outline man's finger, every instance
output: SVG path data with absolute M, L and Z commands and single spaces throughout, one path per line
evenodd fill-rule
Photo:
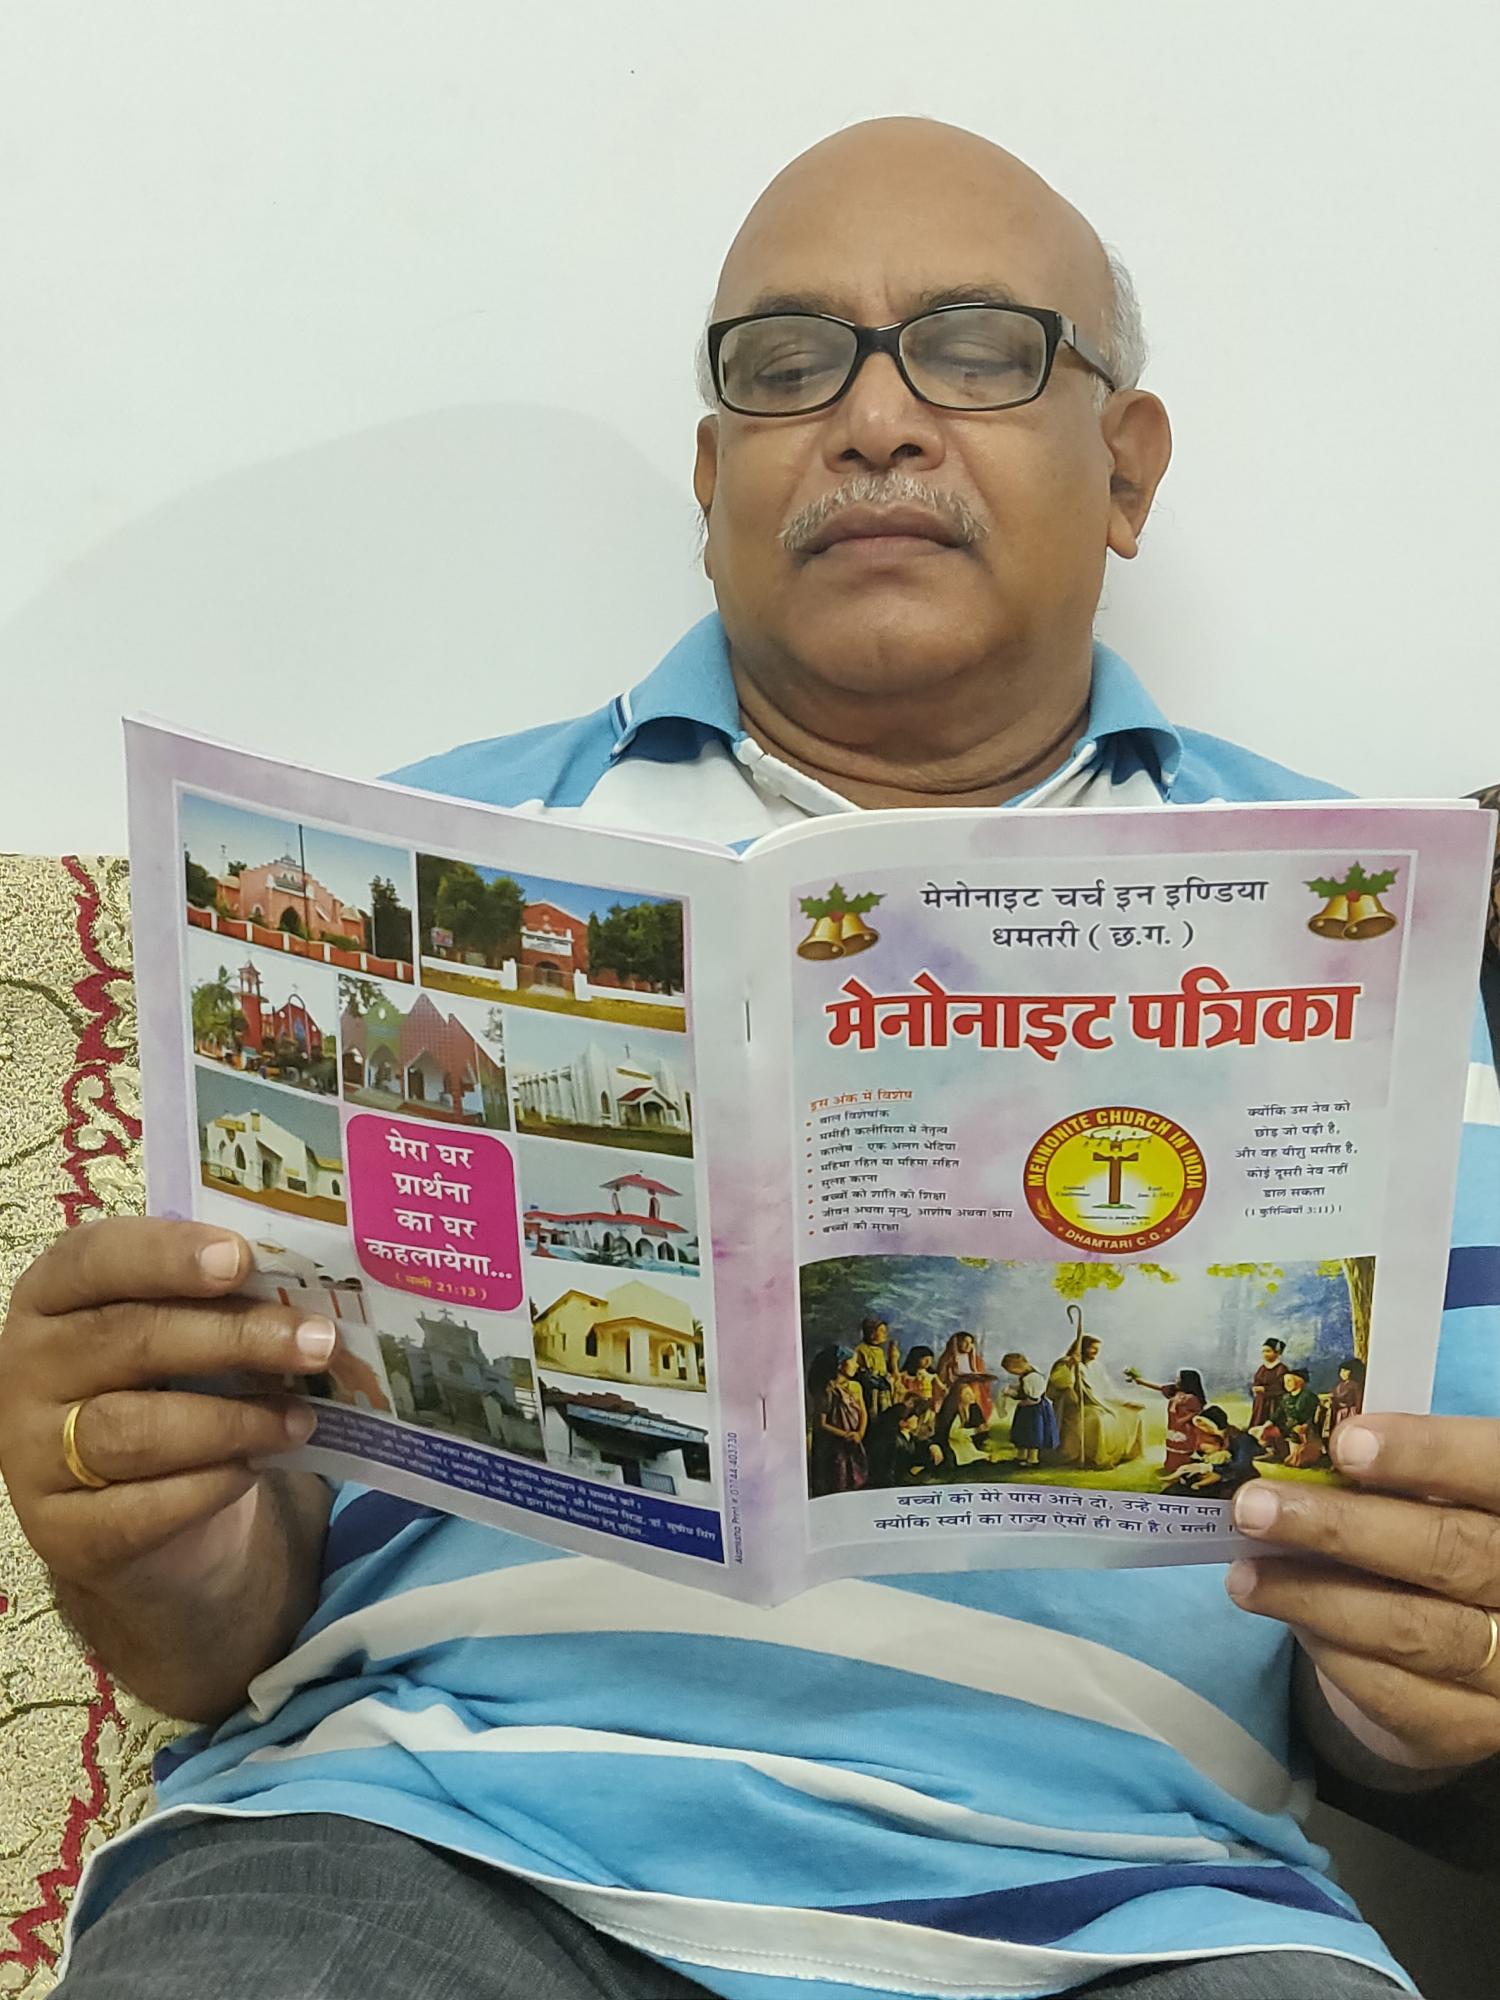
M 1500 1421 L 1484 1418 L 1385 1415 L 1360 1417 L 1337 1428 L 1331 1449 L 1339 1470 L 1365 1488 L 1438 1499 L 1500 1515 Z
M 338 1339 L 331 1320 L 301 1316 L 295 1309 L 256 1300 L 233 1298 L 214 1305 L 132 1302 L 79 1311 L 57 1321 L 44 1345 L 47 1381 L 64 1384 L 66 1401 L 84 1401 L 112 1390 L 155 1387 L 175 1378 L 210 1378 L 238 1373 L 303 1375 L 325 1369 Z
M 13 1307 L 51 1317 L 118 1301 L 209 1298 L 232 1291 L 251 1267 L 249 1248 L 243 1238 L 209 1225 L 152 1219 L 114 1217 L 65 1233 L 32 1265 L 15 1287 Z
M 1500 1661 L 1488 1661 L 1491 1630 L 1486 1612 L 1425 1592 L 1394 1586 L 1354 1572 L 1289 1558 L 1261 1563 L 1237 1562 L 1226 1579 L 1231 1597 L 1244 1609 L 1295 1627 L 1303 1635 L 1323 1640 L 1343 1651 L 1388 1663 L 1423 1677 L 1462 1685 L 1491 1696 L 1500 1695 Z
M 1500 1751 L 1500 1704 L 1492 1697 L 1467 1686 L 1431 1680 L 1389 1663 L 1347 1651 L 1309 1634 L 1301 1642 L 1322 1676 L 1366 1718 L 1402 1748 L 1413 1767 L 1454 1768 L 1476 1764 Z
M 89 1571 L 106 1576 L 111 1568 L 151 1555 L 184 1531 L 202 1525 L 253 1489 L 259 1476 L 241 1463 L 192 1470 L 157 1479 L 126 1482 L 98 1491 L 80 1489 L 75 1497 L 56 1498 L 49 1504 L 57 1510 L 67 1509 L 69 1548 L 86 1554 Z
M 126 1391 L 105 1393 L 83 1402 L 76 1424 L 73 1443 L 84 1466 L 109 1483 L 162 1478 L 181 1472 L 272 1456 L 307 1442 L 317 1418 L 305 1404 L 271 1399 L 229 1398 L 187 1393 Z M 59 1427 L 55 1451 L 54 1492 L 75 1491 L 80 1483 L 67 1466 Z
M 1318 1556 L 1397 1582 L 1415 1585 L 1471 1605 L 1500 1606 L 1500 1518 L 1462 1507 L 1393 1498 L 1377 1494 L 1259 1479 L 1240 1489 L 1234 1504 L 1234 1526 L 1243 1533 L 1281 1547 Z

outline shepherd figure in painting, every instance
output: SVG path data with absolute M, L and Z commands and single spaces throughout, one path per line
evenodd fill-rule
M 1075 1329 L 1075 1338 L 1068 1351 L 1051 1366 L 1046 1391 L 1055 1411 L 1061 1435 L 1057 1461 L 1083 1470 L 1108 1471 L 1141 1456 L 1144 1446 L 1143 1406 L 1118 1398 L 1101 1359 L 1101 1342 L 1083 1332 L 1082 1312 L 1076 1305 L 1068 1306 L 1068 1316 Z

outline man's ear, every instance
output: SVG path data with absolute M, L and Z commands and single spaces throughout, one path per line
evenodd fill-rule
M 1101 419 L 1102 434 L 1112 459 L 1108 547 L 1124 559 L 1134 558 L 1157 489 L 1170 463 L 1172 444 L 1170 425 L 1165 407 L 1157 397 L 1144 391 L 1117 392 L 1106 406 Z
M 705 574 L 712 581 L 712 569 L 708 543 L 712 504 L 717 483 L 718 418 L 713 415 L 705 415 L 699 422 L 696 432 L 696 451 L 693 478 L 693 490 L 702 514 L 703 548 L 703 563 Z

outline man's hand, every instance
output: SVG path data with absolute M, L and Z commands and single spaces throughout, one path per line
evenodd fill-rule
M 1291 1553 L 1263 1563 L 1235 1563 L 1229 1574 L 1229 1592 L 1244 1609 L 1288 1623 L 1317 1670 L 1317 1680 L 1334 1716 L 1367 1750 L 1391 1765 L 1434 1772 L 1472 1765 L 1500 1752 L 1500 1666 L 1491 1614 L 1500 1610 L 1500 1421 L 1368 1415 L 1340 1426 L 1333 1443 L 1336 1463 L 1358 1491 L 1263 1478 L 1241 1488 L 1234 1506 L 1235 1527 Z
M 231 1398 L 167 1389 L 170 1379 L 251 1374 L 273 1379 L 325 1370 L 337 1340 L 334 1326 L 277 1304 L 231 1296 L 251 1267 L 248 1246 L 237 1236 L 199 1224 L 113 1218 L 69 1232 L 30 1267 L 16 1287 L 0 1343 L 0 1463 L 20 1525 L 57 1582 L 60 1600 L 108 1666 L 146 1698 L 179 1715 L 211 1719 L 242 1701 L 248 1678 L 283 1652 L 316 1600 L 319 1552 L 328 1513 L 328 1489 L 312 1475 L 262 1474 L 255 1463 L 307 1440 L 314 1414 L 286 1394 Z M 74 1410 L 72 1440 L 78 1462 L 99 1484 L 82 1483 L 68 1462 L 65 1429 Z

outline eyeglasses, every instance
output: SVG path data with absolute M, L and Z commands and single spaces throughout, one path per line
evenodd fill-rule
M 1042 308 L 959 304 L 937 308 L 883 328 L 860 326 L 829 315 L 796 312 L 749 315 L 716 322 L 708 328 L 708 349 L 714 385 L 720 402 L 731 411 L 752 416 L 797 416 L 830 407 L 845 394 L 866 358 L 874 352 L 892 357 L 907 388 L 922 402 L 949 410 L 990 411 L 1020 406 L 1038 398 L 1046 388 L 1059 346 L 1066 346 L 1113 391 L 1117 386 L 1103 358 L 1064 314 Z

